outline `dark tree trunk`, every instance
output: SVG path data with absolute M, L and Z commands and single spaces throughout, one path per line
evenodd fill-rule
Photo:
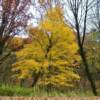
M 23 87 L 23 85 L 25 81 L 25 79 L 21 79 L 20 82 L 20 87 Z
M 85 68 L 86 75 L 91 85 L 91 89 L 92 89 L 94 95 L 97 96 L 96 86 L 93 78 L 90 72 L 88 63 L 85 56 L 82 45 L 80 48 L 80 54 L 84 64 Z
M 33 74 L 33 80 L 32 87 L 34 87 L 37 83 L 39 79 L 43 74 L 43 72 L 42 74 L 40 70 L 39 73 L 36 75 L 34 76 Z M 49 46 L 48 46 L 46 51 L 45 54 L 45 58 L 48 59 L 48 54 L 52 46 L 52 44 L 51 40 L 47 34 L 49 41 Z
M 41 74 L 40 70 L 39 72 L 36 76 L 35 74 L 35 78 L 33 74 L 33 81 L 31 86 L 34 87 L 37 83 Z
M 3 52 L 4 45 L 1 41 L 0 43 L 0 56 L 1 56 Z
M 89 80 L 93 94 L 96 96 L 97 96 L 96 86 L 93 78 L 91 74 L 89 69 L 89 65 L 86 58 L 84 51 L 83 45 L 83 41 L 81 45 L 81 40 L 79 28 L 78 18 L 77 20 L 78 17 L 76 13 L 74 16 L 75 18 L 76 23 L 75 27 L 76 25 L 77 34 L 78 44 L 80 52 L 80 55 L 82 59 L 84 65 L 87 78 Z M 85 30 L 86 30 L 85 28 L 84 32 L 85 34 Z M 85 38 L 85 37 L 84 36 L 84 38 Z

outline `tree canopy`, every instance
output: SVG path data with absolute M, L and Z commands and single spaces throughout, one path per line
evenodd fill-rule
M 16 57 L 17 55 L 18 61 L 14 64 L 13 65 L 13 71 L 17 71 L 18 72 L 17 75 L 18 78 L 26 78 L 33 77 L 34 80 L 38 82 L 35 82 L 39 85 L 45 85 L 64 86 L 72 86 L 74 80 L 79 80 L 80 78 L 76 71 L 75 70 L 79 65 L 80 57 L 78 54 L 78 46 L 76 42 L 75 34 L 74 34 L 72 29 L 65 23 L 64 22 L 62 18 L 61 9 L 57 7 L 49 11 L 48 9 L 48 11 L 45 16 L 43 20 L 37 28 L 31 28 L 30 27 L 29 32 L 31 35 L 32 39 L 32 43 L 30 44 L 26 44 L 24 48 L 25 49 L 19 50 L 21 51 L 16 52 Z M 53 16 L 54 12 L 57 15 Z M 56 21 L 55 19 L 56 17 Z M 59 20 L 60 19 L 62 20 Z

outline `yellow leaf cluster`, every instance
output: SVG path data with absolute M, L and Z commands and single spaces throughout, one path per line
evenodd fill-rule
M 24 49 L 21 50 L 16 52 L 16 57 L 17 55 L 18 60 L 13 66 L 13 71 L 19 71 L 18 75 L 22 78 L 24 77 L 26 78 L 30 76 L 32 76 L 33 73 L 36 74 L 40 71 L 42 75 L 43 76 L 39 77 L 37 85 L 48 85 L 50 84 L 58 87 L 61 86 L 73 86 L 73 80 L 78 80 L 80 79 L 79 75 L 75 72 L 75 68 L 78 67 L 79 61 L 80 63 L 80 58 L 78 54 L 78 46 L 75 39 L 75 35 L 70 27 L 64 23 L 60 8 L 57 7 L 51 10 L 48 10 L 47 14 L 45 15 L 44 20 L 40 23 L 39 27 L 35 28 L 31 28 L 30 27 L 29 32 L 32 36 L 32 40 L 33 39 L 31 44 L 26 44 L 24 48 Z

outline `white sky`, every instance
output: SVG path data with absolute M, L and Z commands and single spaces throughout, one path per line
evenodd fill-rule
M 30 24 L 34 26 L 37 26 L 41 18 L 40 15 L 39 10 L 41 9 L 42 14 L 43 14 L 42 10 L 43 11 L 40 7 L 39 2 L 38 4 L 38 0 L 37 0 L 33 0 L 33 3 L 35 1 L 34 6 L 33 8 L 31 5 L 30 9 L 30 13 L 31 11 L 34 17 L 33 19 L 29 21 L 29 25 Z M 66 15 L 64 15 L 67 20 L 72 24 L 74 21 L 73 15 L 70 10 L 69 7 L 69 6 L 66 1 L 68 0 L 61 0 L 62 5 L 63 3 L 63 7 L 65 14 Z M 87 26 L 87 31 L 90 31 L 92 26 L 91 22 L 89 20 L 87 23 L 88 28 Z M 80 9 L 79 17 L 80 17 L 81 11 Z M 86 1 L 87 0 L 84 0 L 83 3 Z M 91 2 L 91 0 L 88 1 Z M 83 24 L 83 23 L 82 22 L 82 24 Z M 74 25 L 73 24 L 73 26 L 74 26 Z M 82 26 L 81 25 L 81 27 L 82 27 Z

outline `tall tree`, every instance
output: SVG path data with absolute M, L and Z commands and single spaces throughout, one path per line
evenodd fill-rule
M 79 80 L 79 77 L 76 71 L 75 72 L 75 68 L 77 68 L 80 61 L 80 57 L 78 54 L 78 46 L 76 42 L 75 34 L 74 34 L 72 29 L 66 24 L 65 24 L 63 20 L 62 13 L 61 9 L 58 7 L 54 7 L 56 8 L 51 9 L 50 8 L 44 17 L 44 19 L 40 24 L 38 28 L 32 28 L 28 31 L 32 34 L 33 39 L 31 44 L 27 44 L 25 48 L 18 52 L 16 52 L 17 58 L 18 56 L 18 60 L 13 66 L 13 71 L 18 71 L 19 73 L 17 74 L 19 78 L 24 78 L 33 77 L 33 81 L 34 79 L 32 86 L 34 86 L 38 84 L 41 85 L 52 85 L 56 87 L 60 87 L 60 86 L 64 87 L 68 86 L 72 86 L 74 80 Z
M 0 56 L 3 52 L 3 49 L 7 43 L 14 35 L 18 34 L 19 30 L 25 28 L 27 25 L 28 19 L 30 18 L 30 14 L 28 12 L 31 2 L 30 0 L 0 0 Z
M 67 0 L 67 3 L 69 7 L 72 14 L 73 14 L 74 24 L 75 27 L 74 27 L 76 31 L 78 43 L 80 50 L 80 54 L 84 64 L 86 74 L 89 81 L 91 85 L 92 90 L 94 95 L 98 95 L 97 94 L 95 83 L 90 72 L 89 68 L 89 64 L 86 58 L 86 56 L 84 50 L 84 42 L 87 30 L 87 20 L 89 12 L 89 8 L 90 9 L 92 8 L 94 4 L 94 0 L 88 1 L 90 0 Z

